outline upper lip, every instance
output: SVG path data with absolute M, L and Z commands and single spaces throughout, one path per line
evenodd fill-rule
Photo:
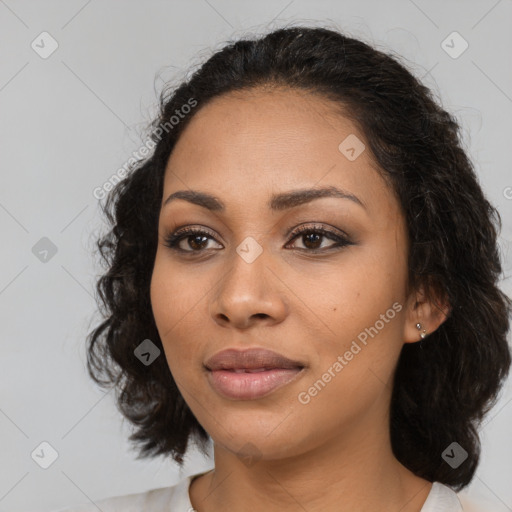
M 283 369 L 302 368 L 305 366 L 302 362 L 292 360 L 280 354 L 270 350 L 260 348 L 256 348 L 241 350 L 231 348 L 220 351 L 206 361 L 205 366 L 212 371 L 218 370 L 245 369 L 257 369 L 264 368 L 268 369 L 277 368 Z

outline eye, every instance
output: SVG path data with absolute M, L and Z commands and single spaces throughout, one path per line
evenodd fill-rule
M 292 241 L 300 237 L 306 249 L 299 249 L 311 253 L 322 252 L 353 244 L 347 237 L 346 235 L 339 234 L 331 230 L 318 225 L 306 225 L 298 228 L 292 232 Z M 321 247 L 322 239 L 327 239 L 331 239 L 334 243 L 327 247 Z
M 298 228 L 291 233 L 291 243 L 300 236 L 305 248 L 296 248 L 301 251 L 311 253 L 324 252 L 353 244 L 346 236 L 319 225 L 305 225 Z M 219 250 L 208 246 L 209 241 L 215 241 L 214 235 L 204 229 L 186 227 L 166 236 L 163 244 L 175 251 L 182 253 L 194 254 L 202 254 L 206 249 L 213 250 Z M 321 247 L 323 239 L 329 239 L 334 242 L 328 247 Z
M 207 246 L 208 239 L 213 239 L 213 235 L 209 232 L 202 229 L 186 227 L 166 236 L 164 244 L 168 247 L 179 252 L 185 253 L 189 253 L 193 252 L 198 253 L 203 251 Z M 186 241 L 188 246 L 191 250 L 182 248 L 182 241 Z

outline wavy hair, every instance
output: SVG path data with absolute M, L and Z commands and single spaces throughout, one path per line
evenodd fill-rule
M 116 405 L 135 429 L 129 439 L 139 448 L 138 458 L 169 454 L 181 466 L 189 441 L 195 441 L 204 454 L 209 437 L 180 394 L 164 357 L 145 367 L 134 355 L 134 349 L 147 338 L 163 351 L 150 303 L 150 284 L 158 237 L 158 222 L 166 163 L 181 133 L 198 110 L 214 98 L 233 91 L 247 91 L 259 87 L 283 87 L 307 91 L 333 101 L 365 134 L 373 160 L 398 197 L 407 223 L 409 243 L 409 289 L 423 286 L 429 298 L 442 297 L 452 308 L 446 321 L 423 341 L 403 345 L 394 376 L 389 425 L 393 452 L 402 464 L 421 478 L 440 482 L 460 490 L 471 481 L 480 457 L 479 425 L 494 403 L 512 362 L 507 337 L 512 302 L 497 286 L 502 271 L 496 237 L 501 227 L 500 213 L 485 199 L 472 164 L 462 147 L 457 119 L 441 107 L 430 92 L 397 58 L 332 29 L 286 26 L 256 38 L 231 41 L 210 56 L 191 76 L 176 87 L 167 87 L 160 93 L 158 117 L 151 123 L 154 151 L 146 158 L 131 164 L 128 176 L 114 187 L 102 208 L 110 229 L 96 241 L 105 271 L 96 284 L 102 320 L 87 336 L 87 366 L 90 376 L 102 387 L 116 387 Z M 469 454 L 467 460 L 454 469 L 442 459 L 443 451 L 455 441 Z M 173 126 L 168 120 L 179 112 L 188 112 Z M 183 109 L 191 100 L 197 102 L 195 109 Z

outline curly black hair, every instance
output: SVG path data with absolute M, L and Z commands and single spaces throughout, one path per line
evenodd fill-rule
M 438 329 L 422 341 L 404 344 L 395 370 L 389 424 L 394 455 L 405 467 L 424 479 L 441 482 L 459 491 L 471 481 L 480 457 L 479 425 L 496 400 L 512 361 L 507 339 L 512 301 L 497 287 L 502 271 L 497 242 L 502 218 L 484 196 L 472 164 L 462 147 L 457 121 L 397 57 L 329 28 L 290 26 L 274 30 L 262 36 L 227 42 L 177 87 L 166 86 L 160 95 L 158 117 L 150 124 L 154 151 L 147 158 L 132 162 L 127 176 L 111 191 L 102 207 L 110 229 L 96 241 L 105 271 L 97 283 L 98 303 L 104 319 L 87 337 L 87 367 L 90 375 L 100 387 L 116 387 L 116 406 L 135 428 L 129 440 L 139 447 L 138 458 L 170 454 L 180 466 L 190 440 L 195 441 L 204 454 L 210 438 L 191 411 L 179 391 L 164 357 L 157 358 L 149 367 L 140 363 L 133 351 L 146 338 L 163 350 L 153 315 L 150 297 L 150 284 L 158 240 L 158 218 L 162 200 L 164 169 L 176 142 L 192 117 L 212 99 L 233 91 L 246 91 L 260 87 L 281 87 L 305 91 L 333 100 L 360 129 L 368 141 L 370 153 L 399 199 L 408 226 L 409 252 L 409 290 L 423 286 L 429 297 L 442 297 L 450 304 L 450 315 Z M 454 441 L 467 451 L 469 457 L 455 470 L 442 459 L 443 451 Z

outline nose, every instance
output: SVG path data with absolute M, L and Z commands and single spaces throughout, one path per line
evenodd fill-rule
M 226 269 L 210 297 L 210 314 L 216 323 L 223 327 L 232 327 L 243 330 L 247 329 L 257 324 L 272 325 L 282 322 L 288 313 L 288 304 L 285 293 L 286 288 L 274 269 L 270 267 L 265 251 L 250 263 L 235 252 L 230 260 L 226 262 Z

